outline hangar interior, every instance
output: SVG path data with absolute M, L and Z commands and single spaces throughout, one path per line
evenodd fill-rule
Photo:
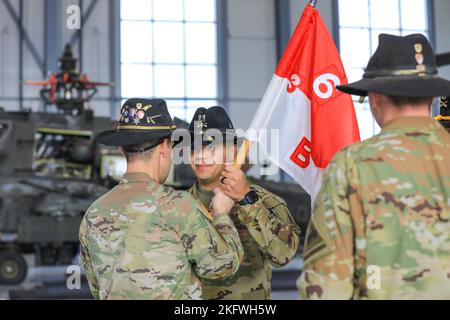
M 89 103 L 95 115 L 118 120 L 120 106 L 128 97 L 166 98 L 170 114 L 189 123 L 197 107 L 223 106 L 228 112 L 236 128 L 248 128 L 287 44 L 308 1 L 300 0 L 0 0 L 0 106 L 5 112 L 26 110 L 55 112 L 54 107 L 44 105 L 39 86 L 24 85 L 27 80 L 44 80 L 59 69 L 58 58 L 63 54 L 66 44 L 70 44 L 80 72 L 87 74 L 92 81 L 111 82 L 113 86 L 98 87 L 98 92 Z M 317 8 L 339 50 L 350 82 L 360 79 L 370 56 L 376 49 L 380 32 L 402 35 L 413 33 L 425 33 L 437 53 L 450 52 L 450 0 L 318 0 Z M 380 131 L 372 116 L 367 102 L 360 104 L 355 96 L 355 107 L 362 139 L 366 139 Z M 293 182 L 289 176 L 280 170 L 273 174 L 266 175 L 260 165 L 255 165 L 247 174 L 256 178 L 263 178 L 276 182 Z M 438 68 L 441 76 L 450 80 L 450 65 Z M 281 287 L 283 292 L 290 292 L 285 297 L 293 297 L 294 287 Z M 78 11 L 81 16 L 80 25 L 73 19 Z M 39 277 L 45 277 L 45 271 L 39 270 Z M 438 111 L 437 106 L 433 111 L 435 116 Z
M 75 58 L 80 58 L 79 69 L 93 80 L 115 83 L 113 88 L 100 88 L 92 103 L 96 115 L 117 118 L 122 100 L 134 96 L 166 98 L 172 115 L 190 121 L 196 107 L 219 104 L 228 110 L 236 127 L 246 129 L 249 125 L 287 43 L 301 15 L 306 1 L 290 0 L 179 0 L 167 1 L 133 0 L 129 1 L 89 0 L 78 1 L 38 0 L 32 1 L 6 0 L 1 3 L 0 17 L 1 39 L 0 66 L 0 105 L 6 110 L 18 110 L 24 108 L 43 109 L 38 87 L 19 85 L 25 81 L 43 79 L 57 69 L 57 60 L 68 42 L 72 45 Z M 450 43 L 448 39 L 450 3 L 444 0 L 376 0 L 372 1 L 320 0 L 317 7 L 340 51 L 349 81 L 359 79 L 371 53 L 376 49 L 378 34 L 383 32 L 403 35 L 414 32 L 422 32 L 428 36 L 437 53 L 450 51 Z M 356 110 L 360 124 L 362 138 L 368 138 L 379 130 L 372 118 L 367 105 L 358 106 Z M 71 14 L 70 5 L 79 5 L 82 13 L 80 30 L 67 28 L 66 24 Z M 290 178 L 280 172 L 267 178 L 279 181 Z M 440 68 L 440 75 L 450 78 L 450 66 Z M 261 171 L 254 168 L 252 175 L 259 176 Z

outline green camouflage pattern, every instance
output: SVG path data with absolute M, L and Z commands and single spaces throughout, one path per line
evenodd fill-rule
M 243 256 L 243 249 L 236 229 L 228 215 L 217 215 L 210 221 L 201 207 L 187 192 L 179 191 L 157 183 L 144 173 L 125 174 L 119 185 L 93 203 L 86 213 L 81 224 L 79 235 L 81 246 L 80 261 L 85 271 L 94 299 L 202 299 L 202 293 L 200 279 L 217 279 L 231 276 L 237 271 Z
M 226 279 L 201 279 L 204 299 L 244 300 L 260 300 L 271 299 L 271 284 L 272 270 L 270 265 L 277 267 L 287 264 L 295 255 L 298 247 L 300 230 L 291 215 L 285 202 L 279 197 L 256 185 L 250 184 L 250 188 L 254 189 L 260 198 L 254 204 L 243 206 L 236 204 L 230 212 L 230 216 L 237 229 L 239 236 L 244 248 L 244 258 L 236 274 Z M 188 191 L 197 199 L 201 198 L 205 207 L 209 207 L 209 202 L 200 196 L 200 191 L 196 182 Z
M 450 134 L 434 119 L 426 117 L 402 117 L 388 123 L 379 134 L 365 141 L 350 146 L 336 154 L 326 170 L 321 191 L 317 198 L 306 236 L 304 257 L 305 261 L 304 271 L 297 283 L 302 299 L 450 299 Z

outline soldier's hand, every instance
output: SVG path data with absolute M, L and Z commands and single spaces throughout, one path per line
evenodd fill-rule
M 215 188 L 213 191 L 215 195 L 213 197 L 211 202 L 212 214 L 215 215 L 225 214 L 229 214 L 235 203 L 235 201 L 231 198 L 226 195 L 220 188 Z
M 221 174 L 221 181 L 222 183 L 221 188 L 226 194 L 228 196 L 236 201 L 241 201 L 250 190 L 250 188 L 247 182 L 246 176 L 242 170 L 237 168 L 232 165 L 227 165 L 224 170 Z

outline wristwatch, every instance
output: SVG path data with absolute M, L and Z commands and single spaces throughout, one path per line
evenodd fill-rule
M 258 195 L 255 190 L 251 190 L 245 195 L 243 199 L 238 202 L 239 205 L 243 206 L 251 204 L 253 204 L 259 199 Z

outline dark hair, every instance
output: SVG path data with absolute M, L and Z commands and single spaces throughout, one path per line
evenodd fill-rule
M 388 98 L 395 106 L 400 108 L 405 106 L 406 105 L 411 105 L 415 106 L 427 104 L 430 107 L 433 101 L 433 97 L 408 97 L 392 96 L 388 96 Z
M 128 145 L 124 146 L 121 148 L 123 153 L 125 157 L 128 162 L 132 162 L 139 159 L 148 160 L 156 147 L 164 141 L 166 139 L 160 139 L 158 140 L 152 141 L 139 144 Z

